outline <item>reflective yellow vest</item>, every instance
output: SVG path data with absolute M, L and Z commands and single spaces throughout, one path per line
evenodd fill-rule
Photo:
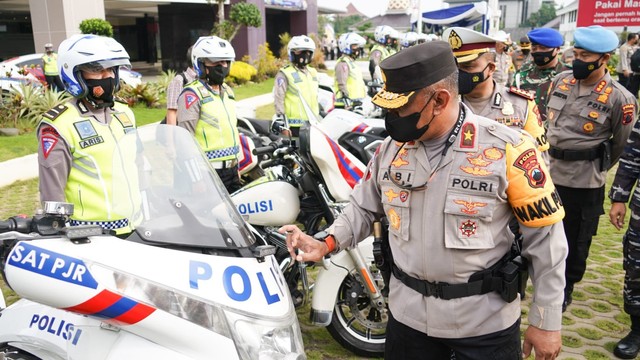
M 346 87 L 348 92 L 351 99 L 358 99 L 366 97 L 366 87 L 362 76 L 362 72 L 349 55 L 342 55 L 338 60 L 336 64 L 336 68 L 342 62 L 346 63 L 349 67 L 349 75 L 347 79 Z M 337 81 L 335 81 L 334 86 L 336 90 L 336 98 L 343 98 L 344 96 L 339 89 Z
M 288 83 L 287 90 L 284 101 L 285 111 L 288 121 L 290 127 L 301 127 L 304 122 L 309 120 L 305 110 L 299 97 L 302 97 L 310 108 L 313 113 L 317 115 L 319 113 L 318 92 L 318 85 L 319 87 L 317 72 L 314 68 L 307 67 L 308 73 L 302 71 L 298 71 L 296 67 L 292 65 L 288 65 L 280 70 L 286 77 Z
M 207 157 L 211 161 L 220 161 L 236 159 L 239 151 L 239 136 L 237 128 L 237 122 L 235 104 L 235 98 L 231 88 L 223 84 L 221 87 L 223 96 L 222 98 L 208 89 L 198 79 L 184 87 L 189 89 L 197 94 L 201 106 L 200 111 L 200 117 L 195 129 L 194 136 Z
M 388 47 L 379 44 L 375 44 L 372 49 L 371 48 L 370 54 L 377 50 L 378 51 L 382 52 L 381 53 L 380 61 L 384 60 L 385 59 L 391 55 L 390 51 L 386 48 Z
M 89 224 L 101 226 L 106 229 L 115 230 L 117 234 L 131 232 L 131 226 L 129 217 L 140 209 L 140 188 L 138 184 L 138 170 L 135 164 L 137 151 L 135 137 L 131 137 L 132 141 L 117 143 L 126 133 L 135 129 L 135 119 L 133 113 L 125 103 L 115 102 L 109 125 L 101 123 L 90 116 L 85 117 L 72 105 L 61 105 L 54 110 L 55 117 L 45 115 L 42 122 L 53 127 L 68 144 L 72 159 L 71 169 L 68 176 L 65 191 L 65 200 L 74 204 L 74 213 L 71 217 L 71 225 Z
M 49 55 L 45 53 L 42 58 L 44 65 L 44 74 L 47 76 L 51 76 L 58 75 L 59 73 L 57 62 L 57 54 L 53 53 Z

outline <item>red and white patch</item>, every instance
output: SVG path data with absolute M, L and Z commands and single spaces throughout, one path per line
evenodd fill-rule
M 188 92 L 186 93 L 185 94 L 185 104 L 187 109 L 191 108 L 189 107 L 191 106 L 198 101 L 198 98 L 196 94 L 192 92 Z
M 103 88 L 100 86 L 94 86 L 92 90 L 93 96 L 98 98 L 102 96 L 105 92 Z
M 399 197 L 400 199 L 403 203 L 407 201 L 409 196 L 409 194 L 408 192 L 403 190 L 403 191 L 400 192 L 400 196 Z
M 626 104 L 622 106 L 623 115 L 622 122 L 623 125 L 627 125 L 631 123 L 633 119 L 635 112 L 635 104 Z
M 47 135 L 42 137 L 41 138 L 41 144 L 43 152 L 44 158 L 47 159 L 50 153 L 57 143 L 59 139 L 55 137 Z
M 462 222 L 459 228 L 461 234 L 470 237 L 476 234 L 477 230 L 477 223 L 471 220 L 467 220 Z

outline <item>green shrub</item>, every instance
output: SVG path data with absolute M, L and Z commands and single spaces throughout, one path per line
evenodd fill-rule
M 142 104 L 149 108 L 159 107 L 161 100 L 161 89 L 158 83 L 143 83 L 135 87 L 129 85 L 123 84 L 116 96 L 127 102 L 130 107 L 138 104 Z
M 616 68 L 619 61 L 619 55 L 617 54 L 611 54 L 611 58 L 609 60 L 607 64 L 607 67 L 611 75 L 612 76 L 613 76 L 617 75 Z
M 113 29 L 111 24 L 107 21 L 103 19 L 98 18 L 84 19 L 79 25 L 80 33 L 87 34 L 92 34 L 110 37 L 113 37 Z
M 258 58 L 253 64 L 257 69 L 257 80 L 262 81 L 268 78 L 276 75 L 279 70 L 285 63 L 284 61 L 275 57 L 273 53 L 270 49 L 268 43 L 263 44 L 258 46 Z
M 229 76 L 227 78 L 227 82 L 239 85 L 243 84 L 253 79 L 258 75 L 258 71 L 255 67 L 250 64 L 246 62 L 241 61 L 237 61 L 232 63 Z
M 279 54 L 279 58 L 285 61 L 289 60 L 289 55 L 287 49 L 288 44 L 292 37 L 288 32 L 284 32 L 286 33 L 279 34 L 280 50 Z

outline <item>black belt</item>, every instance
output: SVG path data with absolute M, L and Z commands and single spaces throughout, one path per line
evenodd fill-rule
M 451 284 L 443 282 L 432 282 L 415 278 L 407 274 L 397 267 L 394 262 L 392 266 L 393 275 L 404 284 L 412 289 L 425 296 L 431 296 L 446 300 L 484 294 L 494 291 L 495 287 L 500 285 L 498 283 L 494 284 L 494 282 L 500 282 L 501 278 L 489 275 L 480 280 L 459 284 Z
M 556 159 L 568 161 L 576 161 L 585 160 L 592 161 L 601 157 L 602 155 L 602 150 L 601 145 L 590 149 L 582 150 L 567 150 L 561 149 L 551 146 L 548 151 L 550 156 Z

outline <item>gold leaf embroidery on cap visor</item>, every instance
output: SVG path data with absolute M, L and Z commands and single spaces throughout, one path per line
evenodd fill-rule
M 379 106 L 386 108 L 393 109 L 401 107 L 407 103 L 412 95 L 416 92 L 412 91 L 406 94 L 400 94 L 389 92 L 383 89 L 373 97 L 372 102 Z

